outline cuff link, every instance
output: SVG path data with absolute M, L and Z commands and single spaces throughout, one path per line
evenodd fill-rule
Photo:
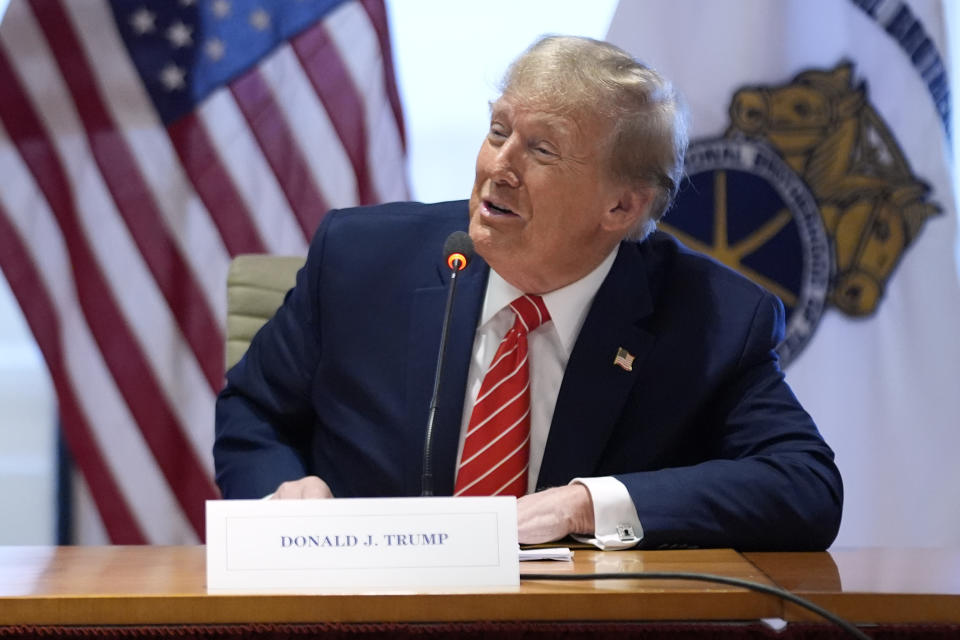
M 620 541 L 625 543 L 636 542 L 640 539 L 635 534 L 633 525 L 625 523 L 621 523 L 617 525 L 617 533 Z

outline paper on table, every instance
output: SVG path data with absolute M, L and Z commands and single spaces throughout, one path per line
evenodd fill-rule
M 570 548 L 564 547 L 555 547 L 551 548 L 543 548 L 519 549 L 519 561 L 546 560 L 572 561 L 573 553 Z

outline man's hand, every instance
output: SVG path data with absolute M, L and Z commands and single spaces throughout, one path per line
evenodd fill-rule
M 323 480 L 316 476 L 308 476 L 298 480 L 285 482 L 280 485 L 271 497 L 271 499 L 325 499 L 334 497 L 328 486 Z
M 592 499 L 586 487 L 580 484 L 573 484 L 565 486 L 553 488 L 519 498 L 517 505 L 519 542 L 525 544 L 533 544 L 558 540 L 572 533 L 592 534 L 595 528 Z

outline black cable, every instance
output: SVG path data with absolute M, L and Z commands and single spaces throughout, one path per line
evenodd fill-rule
M 871 640 L 869 636 L 844 619 L 819 606 L 784 589 L 746 580 L 710 574 L 675 572 L 650 572 L 640 573 L 629 572 L 625 573 L 565 574 L 550 574 L 520 573 L 521 580 L 550 580 L 567 581 L 590 580 L 631 579 L 662 580 L 686 580 L 726 584 L 776 596 L 813 612 L 841 628 L 860 640 Z

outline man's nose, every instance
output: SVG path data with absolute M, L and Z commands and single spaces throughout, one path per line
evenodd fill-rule
M 499 147 L 495 156 L 491 174 L 493 179 L 496 183 L 513 187 L 518 187 L 521 183 L 517 160 L 517 145 L 512 137 Z

